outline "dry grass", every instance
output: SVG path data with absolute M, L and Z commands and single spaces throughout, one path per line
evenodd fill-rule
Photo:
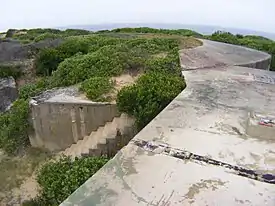
M 197 47 L 202 45 L 203 43 L 199 40 L 193 37 L 182 37 L 180 40 L 180 49 L 188 49 Z
M 50 155 L 47 153 L 33 148 L 29 148 L 24 156 L 20 157 L 16 156 L 10 157 L 12 156 L 1 155 L 0 166 L 0 205 L 5 205 L 13 199 L 16 198 L 24 199 L 25 192 L 30 193 L 27 191 L 33 191 L 37 188 L 32 188 L 34 184 L 30 184 L 29 185 L 30 181 L 27 182 L 27 188 L 24 188 L 24 190 L 19 189 L 25 181 L 26 179 L 31 177 L 38 166 L 49 158 Z
M 138 72 L 140 73 L 134 73 L 136 74 L 130 73 L 125 73 L 119 76 L 111 78 L 114 83 L 114 88 L 108 93 L 103 96 L 104 98 L 109 100 L 109 102 L 114 103 L 116 103 L 116 100 L 118 92 L 124 87 L 128 86 L 133 85 L 138 78 L 139 78 L 142 73 L 143 72 Z

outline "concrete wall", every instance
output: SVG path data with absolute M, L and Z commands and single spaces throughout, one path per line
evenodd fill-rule
M 93 131 L 97 130 L 98 126 L 104 126 L 106 122 L 112 121 L 114 117 L 119 115 L 116 105 L 112 104 L 81 103 L 49 103 L 45 102 L 38 105 L 31 105 L 32 115 L 32 120 L 34 132 L 30 137 L 30 141 L 32 146 L 47 149 L 51 151 L 58 151 L 63 150 L 69 147 L 74 143 L 88 135 Z
M 249 63 L 237 64 L 234 66 L 241 66 L 251 68 L 266 70 L 270 70 L 271 61 L 271 57 L 270 57 L 257 61 L 251 62 Z

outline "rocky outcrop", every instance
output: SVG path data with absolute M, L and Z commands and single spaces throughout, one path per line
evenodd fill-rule
M 29 59 L 32 54 L 37 52 L 40 49 L 48 47 L 55 47 L 61 44 L 62 40 L 62 39 L 47 40 L 35 43 L 25 44 L 23 44 L 16 40 L 9 39 L 5 39 L 0 41 L 0 62 L 4 63 L 16 61 L 21 61 L 27 59 Z
M 0 95 L 1 99 L 0 104 L 0 112 L 3 112 L 9 109 L 12 103 L 12 102 L 16 100 L 18 96 L 18 92 L 16 86 L 16 84 L 14 78 L 10 77 L 6 78 L 0 79 Z

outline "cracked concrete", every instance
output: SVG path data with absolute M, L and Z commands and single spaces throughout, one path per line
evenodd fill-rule
M 188 151 L 220 161 L 260 172 L 275 174 L 275 141 L 273 133 L 267 133 L 273 136 L 264 136 L 264 138 L 255 131 L 253 136 L 248 130 L 251 111 L 270 117 L 274 116 L 275 106 L 275 85 L 269 79 L 275 79 L 275 75 L 273 72 L 237 66 L 238 65 L 246 66 L 252 63 L 259 69 L 267 69 L 269 60 L 269 55 L 249 49 L 218 43 L 205 41 L 203 46 L 198 49 L 204 52 L 198 52 L 196 48 L 187 52 L 194 53 L 195 59 L 211 59 L 205 65 L 203 61 L 185 62 L 193 67 L 182 72 L 187 82 L 187 88 L 183 91 L 150 123 L 139 133 L 133 138 L 148 141 L 156 140 L 172 147 Z M 222 167 L 186 160 L 182 160 L 161 154 L 158 154 L 143 150 L 130 142 L 109 162 L 65 201 L 62 206 L 84 205 L 109 206 L 113 205 L 118 206 L 141 206 L 214 205 L 230 206 L 235 205 L 275 205 L 275 189 L 274 185 L 242 177 L 230 172 Z M 254 131 L 260 130 L 264 132 L 267 126 L 256 124 Z M 212 55 L 219 50 L 220 55 Z M 224 64 L 216 64 L 217 60 Z M 181 57 L 185 58 L 181 50 Z

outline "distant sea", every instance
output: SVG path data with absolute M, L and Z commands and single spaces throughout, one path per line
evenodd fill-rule
M 172 24 L 150 23 L 116 23 L 112 24 L 82 25 L 75 25 L 62 27 L 58 27 L 58 29 L 68 29 L 66 28 L 83 29 L 92 31 L 107 30 L 111 30 L 116 28 L 131 27 L 149 27 L 153 28 L 174 29 L 190 29 L 202 34 L 208 35 L 218 30 L 225 31 L 235 34 L 250 35 L 256 35 L 265 37 L 270 39 L 275 40 L 275 33 L 270 33 L 266 32 L 249 30 L 245 29 L 229 28 L 217 26 L 192 25 L 182 24 Z

